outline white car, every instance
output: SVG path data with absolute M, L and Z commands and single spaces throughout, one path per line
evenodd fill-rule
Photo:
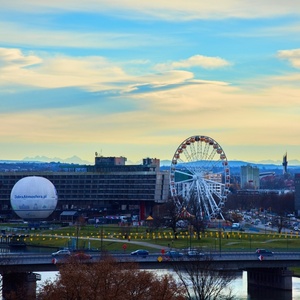
M 54 257 L 63 256 L 70 256 L 71 254 L 72 253 L 68 250 L 64 249 L 65 250 L 60 250 L 56 252 L 52 253 L 53 258 Z

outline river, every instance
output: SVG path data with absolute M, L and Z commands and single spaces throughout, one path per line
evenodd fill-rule
M 236 300 L 300 300 L 300 278 L 293 277 L 293 289 L 291 292 L 283 291 L 283 292 L 276 290 L 272 289 L 268 289 L 254 290 L 248 291 L 247 284 L 247 272 L 243 272 L 241 276 L 239 276 L 231 283 L 230 287 L 232 290 L 232 295 L 234 295 Z M 37 282 L 39 287 L 46 279 L 53 280 L 56 278 L 57 272 L 40 272 L 41 276 L 41 281 Z M 160 272 L 163 273 L 167 271 L 163 270 Z

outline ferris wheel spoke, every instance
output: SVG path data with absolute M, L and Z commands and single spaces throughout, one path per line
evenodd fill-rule
M 185 148 L 183 152 L 184 155 L 186 159 L 186 161 L 190 162 L 193 161 L 193 160 L 190 154 L 186 148 Z
M 213 190 L 214 194 L 220 195 L 219 196 L 220 199 L 221 197 L 221 195 L 224 189 L 225 185 L 222 183 L 211 180 L 206 180 L 206 184 L 210 187 L 210 190 Z
M 202 159 L 203 159 L 207 160 L 208 158 L 208 154 L 210 146 L 208 142 L 206 142 L 204 148 L 203 155 Z
M 196 149 L 197 153 L 197 160 L 202 160 L 202 142 L 200 142 L 200 137 L 199 140 L 197 143 L 197 151 Z
M 191 172 L 186 172 L 182 170 L 178 170 L 177 169 L 176 174 L 180 174 L 191 178 L 192 180 L 193 176 L 193 172 L 191 175 Z
M 204 195 L 205 193 L 205 199 L 206 197 L 207 201 L 204 201 L 209 203 L 209 208 L 210 206 L 211 210 L 214 210 L 217 206 L 217 205 L 214 199 L 211 187 L 206 184 L 208 183 L 204 182 L 203 183 L 203 190 L 205 191 Z
M 192 166 L 192 165 L 185 163 L 182 165 L 182 169 L 181 172 L 184 172 L 185 170 L 186 174 L 191 174 L 189 175 L 194 174 L 195 174 L 195 167 Z
M 182 168 L 187 170 L 191 172 L 192 173 L 194 173 L 194 169 L 195 169 L 193 166 L 182 159 L 180 158 L 178 158 L 177 162 L 179 162 L 181 164 Z
M 195 142 L 192 142 L 190 145 L 191 154 L 191 158 L 193 161 L 197 161 L 198 160 L 197 151 L 195 148 Z
M 192 179 L 188 179 L 188 180 L 177 181 L 175 182 L 175 186 L 182 186 L 184 184 L 190 184 L 194 181 Z
M 213 161 L 213 159 L 216 154 L 216 149 L 213 149 L 211 153 L 210 153 L 208 157 L 208 161 Z
M 193 188 L 193 182 L 190 183 L 192 184 L 181 184 L 181 182 L 178 186 L 179 193 L 177 194 L 185 198 L 189 198 L 190 196 L 190 192 Z
M 202 167 L 205 168 L 207 170 L 213 171 L 212 170 L 215 168 L 220 165 L 220 159 L 216 160 L 210 159 L 212 160 L 207 160 L 204 166 Z
M 192 184 L 190 184 L 188 189 L 187 190 L 187 194 L 188 198 L 191 198 L 192 197 L 192 193 L 194 190 L 195 186 L 195 182 L 194 181 L 190 183 Z

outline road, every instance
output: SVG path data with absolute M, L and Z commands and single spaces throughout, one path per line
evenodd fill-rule
M 13 264 L 49 263 L 54 263 L 52 262 L 53 256 L 49 253 L 38 253 L 30 252 L 32 253 L 25 252 L 27 253 L 4 253 L 0 254 L 0 264 L 4 264 L 8 265 Z M 229 251 L 225 251 L 221 252 L 215 251 L 216 252 L 205 253 L 204 256 L 200 256 L 190 257 L 184 254 L 180 260 L 203 260 L 207 259 L 215 261 L 226 261 L 230 260 L 245 261 L 256 261 L 259 259 L 257 254 L 253 252 Z M 111 255 L 121 261 L 156 261 L 160 257 L 164 258 L 166 255 L 159 251 L 155 252 L 152 252 L 148 255 L 146 257 L 134 256 L 129 253 L 117 253 Z M 293 260 L 299 260 L 300 264 L 300 251 L 291 251 L 289 252 L 285 251 L 283 252 L 274 252 L 274 256 L 266 256 L 262 259 L 272 261 L 284 260 L 286 261 Z M 101 252 L 89 252 L 92 256 L 92 261 L 96 261 L 102 258 Z M 68 257 L 55 257 L 57 261 L 62 261 Z

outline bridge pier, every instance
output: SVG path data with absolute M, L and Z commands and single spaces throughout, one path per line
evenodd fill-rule
M 265 287 L 279 290 L 292 291 L 292 280 L 293 272 L 285 268 L 257 268 L 255 269 L 247 269 L 248 285 L 248 290 L 254 287 Z
M 28 272 L 9 272 L 11 273 L 6 273 L 2 274 L 2 296 L 5 300 L 5 296 L 10 293 L 13 292 L 20 296 L 21 295 L 23 300 L 29 300 L 36 299 L 36 281 L 41 280 L 41 275 L 36 273 Z

